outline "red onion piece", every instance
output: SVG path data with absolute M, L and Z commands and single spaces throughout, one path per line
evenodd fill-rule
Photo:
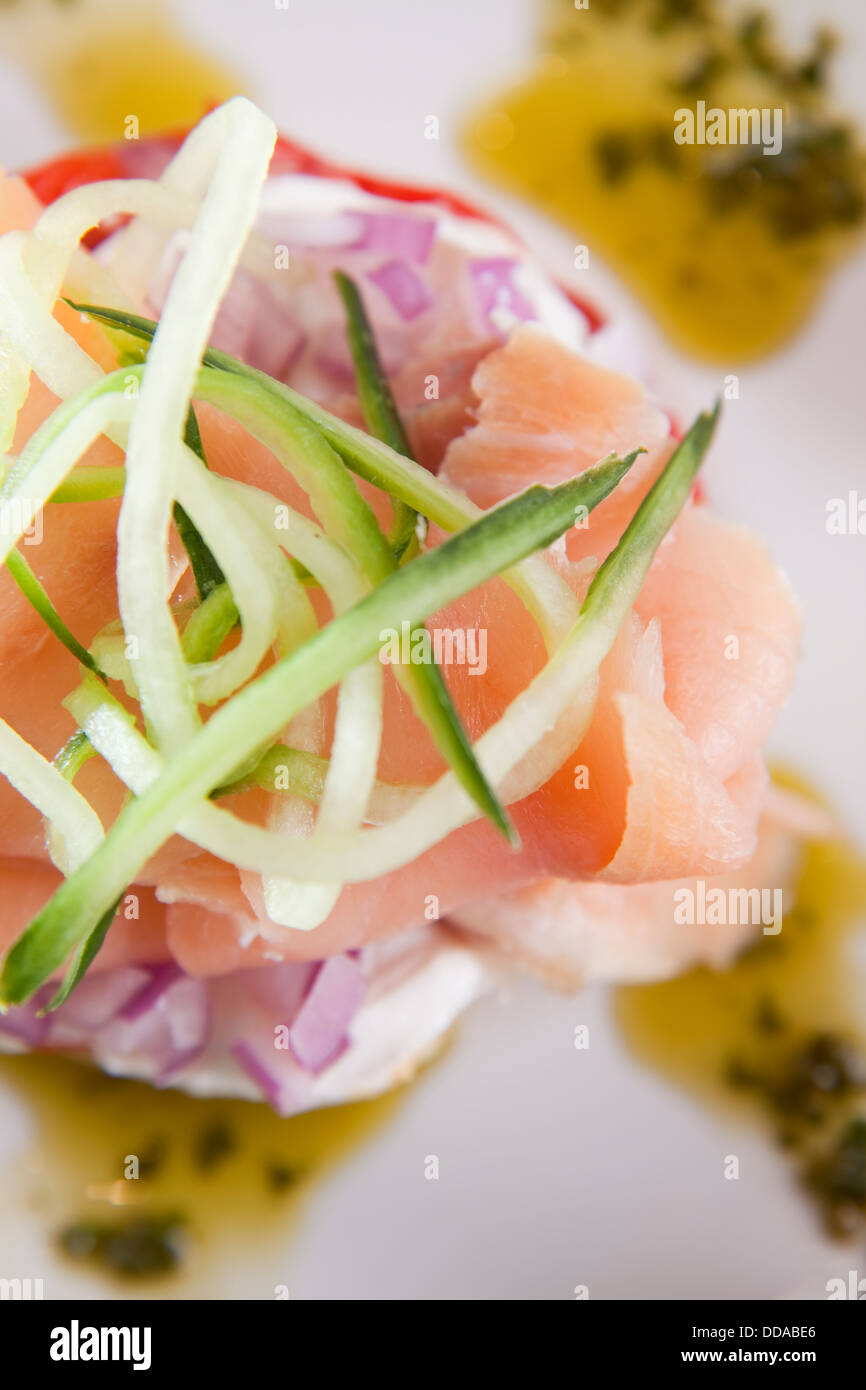
M 211 345 L 278 379 L 286 377 L 306 344 L 306 338 L 289 313 L 282 298 L 270 288 L 246 272 L 237 271 L 218 311 L 211 335 Z
M 306 1070 L 316 1074 L 335 1061 L 345 1047 L 349 1025 L 363 997 L 365 990 L 365 978 L 359 962 L 346 956 L 336 956 L 322 963 L 289 1033 L 290 1046 L 296 1059 Z
M 50 1018 L 52 1025 L 52 1043 L 57 1026 L 88 1032 L 96 1030 L 109 1022 L 151 983 L 151 971 L 143 967 L 122 967 L 97 974 L 88 974 L 76 987 L 68 999 Z
M 103 1064 L 115 1056 L 126 1058 L 137 1058 L 151 1062 L 160 1070 L 165 1065 L 173 1052 L 169 1030 L 164 1016 L 152 1008 L 132 1019 L 126 1018 L 121 1014 L 97 1031 L 91 1039 L 91 1046 L 95 1057 Z
M 383 252 L 397 259 L 423 264 L 428 260 L 436 234 L 436 223 L 434 219 L 394 213 L 372 213 L 362 212 L 358 214 L 363 227 L 362 234 L 352 245 L 353 249 Z
M 270 965 L 267 969 L 248 972 L 251 992 L 255 1000 L 267 1017 L 285 1026 L 291 1026 L 311 988 L 319 969 L 319 962 L 283 962 Z
M 42 990 L 24 1005 L 10 1007 L 5 1013 L 0 1013 L 0 1031 L 19 1040 L 23 1044 L 30 1047 L 38 1047 L 43 1040 L 51 1024 L 48 1016 L 39 1017 L 39 1010 L 45 1007 L 54 992 L 53 986 Z
M 368 277 L 387 297 L 395 310 L 404 321 L 411 321 L 430 308 L 434 301 L 432 293 L 428 287 L 405 261 L 393 260 L 385 263 L 376 270 L 367 273 Z
M 183 977 L 183 971 L 174 961 L 149 967 L 148 973 L 149 977 L 144 985 L 122 1008 L 120 1015 L 124 1020 L 133 1021 L 152 1009 L 166 990 Z
M 251 277 L 241 272 L 237 272 L 229 289 L 222 300 L 211 331 L 210 345 L 232 357 L 246 360 L 253 320 L 255 316 L 257 296 L 253 290 Z
M 281 1062 L 275 1048 L 270 1058 L 264 1059 L 261 1050 L 244 1040 L 232 1044 L 231 1051 L 239 1065 L 260 1091 L 263 1096 L 277 1113 L 286 1116 L 303 1109 L 304 1103 L 298 1087 L 292 1085 L 292 1078 L 287 1065 L 290 1060 L 285 1053 L 280 1054 Z
M 164 1080 L 203 1052 L 209 1039 L 211 1021 L 208 985 L 204 982 L 187 976 L 174 964 L 151 968 L 151 980 L 119 1014 L 92 1037 L 92 1049 L 97 1058 L 105 1060 L 115 1055 L 139 1059 L 150 1064 L 155 1070 L 157 1080 Z
M 209 990 L 204 981 L 184 976 L 176 981 L 161 997 L 156 1007 L 165 1017 L 174 1049 L 180 1053 L 196 1052 L 202 1049 L 210 1031 Z

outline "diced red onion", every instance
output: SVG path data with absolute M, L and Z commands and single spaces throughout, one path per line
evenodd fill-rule
M 345 1047 L 349 1025 L 363 997 L 365 990 L 365 978 L 359 962 L 344 955 L 334 957 L 322 963 L 289 1033 L 290 1046 L 297 1061 L 307 1070 L 316 1074 L 335 1061 Z
M 174 962 L 148 967 L 149 978 L 139 991 L 129 999 L 120 1012 L 120 1016 L 126 1021 L 134 1021 L 152 1009 L 165 991 L 183 976 L 183 970 Z
M 267 1015 L 286 1027 L 292 1024 L 318 973 L 319 964 L 315 962 L 283 962 L 271 964 L 267 969 L 249 972 L 251 989 L 256 1001 Z
M 427 285 L 404 260 L 392 260 L 385 263 L 376 270 L 368 273 L 368 277 L 387 297 L 396 311 L 405 322 L 411 321 L 430 308 L 434 302 L 432 293 Z
M 78 984 L 68 999 L 51 1017 L 52 1024 L 85 1031 L 96 1030 L 111 1020 L 151 983 L 151 971 L 142 967 L 122 967 L 97 974 L 89 974 Z
M 237 271 L 220 307 L 211 334 L 211 344 L 220 350 L 241 360 L 275 378 L 282 379 L 287 375 L 305 346 L 306 337 L 287 310 L 279 295 L 244 271 Z
M 480 309 L 493 326 L 497 327 L 493 316 L 496 310 L 504 311 L 522 321 L 533 320 L 537 316 L 532 305 L 511 281 L 513 275 L 519 264 L 511 258 L 498 257 L 475 260 L 470 263 L 469 269 L 474 281 Z
M 190 1048 L 177 1050 L 169 1053 L 159 1070 L 155 1078 L 156 1084 L 163 1084 L 175 1077 L 178 1072 L 201 1056 L 205 1046 L 201 1044 Z
M 361 212 L 359 216 L 363 229 L 360 237 L 352 244 L 353 249 L 380 251 L 401 260 L 410 260 L 422 265 L 428 260 L 436 234 L 436 223 L 434 219 L 393 213 L 373 213 Z
M 295 1113 L 304 1107 L 299 1088 L 293 1087 L 287 1074 L 287 1058 L 284 1052 L 282 1066 L 278 1062 L 275 1049 L 272 1059 L 265 1061 L 258 1050 L 245 1040 L 232 1044 L 231 1051 L 239 1065 L 253 1082 L 267 1101 L 278 1114 L 285 1115 Z
M 40 1045 L 49 1029 L 50 1021 L 48 1016 L 39 1017 L 39 1011 L 49 1000 L 54 991 L 50 987 L 47 991 L 43 990 L 26 1004 L 9 1008 L 5 1013 L 0 1013 L 0 1031 L 19 1040 L 23 1044 L 30 1047 L 36 1047 Z
M 175 965 L 152 967 L 150 981 L 120 1013 L 93 1036 L 93 1051 L 99 1059 L 109 1059 L 114 1055 L 139 1058 L 153 1064 L 157 1079 L 165 1079 L 202 1053 L 208 1042 L 210 1031 L 210 1010 L 208 985 L 204 982 L 187 976 Z
M 174 1052 L 166 1020 L 156 1009 L 152 1008 L 134 1018 L 126 1018 L 121 1014 L 97 1031 L 92 1037 L 92 1048 L 95 1056 L 104 1064 L 116 1056 L 146 1059 L 154 1064 L 159 1071 L 165 1065 Z
M 242 360 L 247 360 L 247 350 L 257 306 L 252 277 L 243 272 L 237 272 L 229 289 L 224 296 L 213 324 L 210 339 L 211 346 L 229 355 Z
M 184 977 L 177 980 L 161 997 L 156 1006 L 166 1019 L 173 1046 L 180 1054 L 201 1050 L 210 1031 L 210 1014 L 208 988 L 204 981 L 188 977 Z
M 212 996 L 216 983 L 187 976 L 175 962 L 143 967 L 122 967 L 85 979 L 55 1014 L 38 1017 L 56 988 L 48 985 L 31 1001 L 0 1016 L 0 1030 L 30 1047 L 87 1052 L 104 1068 L 146 1075 L 157 1085 L 169 1083 L 180 1071 L 201 1056 L 210 1043 L 214 1016 L 221 1017 L 221 999 Z M 262 972 L 244 972 L 234 980 L 227 1005 L 240 1033 L 229 1050 L 277 1113 L 292 1114 L 306 1107 L 313 1076 L 335 1062 L 348 1045 L 350 1023 L 365 993 L 365 974 L 356 951 L 321 962 L 279 963 Z M 276 1048 L 273 1030 L 276 1022 L 288 1028 L 288 1048 Z

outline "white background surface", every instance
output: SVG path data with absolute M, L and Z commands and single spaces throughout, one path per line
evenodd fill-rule
M 607 996 L 598 989 L 564 1000 L 527 984 L 508 1002 L 491 1001 L 475 1008 L 450 1056 L 419 1084 L 393 1122 L 321 1185 L 281 1251 L 238 1251 L 212 1265 L 205 1296 L 268 1297 L 275 1281 L 300 1298 L 571 1298 L 576 1284 L 588 1284 L 591 1298 L 822 1297 L 826 1280 L 866 1266 L 866 1250 L 825 1243 L 782 1158 L 758 1132 L 731 1125 L 627 1058 L 608 1018 Z M 807 608 L 806 639 L 798 687 L 771 745 L 831 792 L 855 834 L 866 842 L 866 800 L 862 790 L 866 686 L 866 537 L 828 537 L 825 502 L 864 485 L 866 257 L 839 275 L 807 330 L 786 353 L 741 373 L 741 400 L 730 404 L 706 479 L 719 510 L 753 524 L 766 535 Z M 466 191 L 507 215 L 558 273 L 568 274 L 573 238 L 475 180 L 459 160 L 452 138 L 459 117 L 485 89 L 520 71 L 531 42 L 533 7 L 513 0 L 292 0 L 285 12 L 267 0 L 188 0 L 174 7 L 190 29 L 249 76 L 248 89 L 287 132 L 342 161 Z M 2 161 L 13 168 L 70 144 L 20 75 L 9 64 L 1 68 Z M 824 19 L 837 22 L 850 40 L 836 68 L 846 106 L 865 118 L 866 11 L 859 0 L 785 0 L 786 26 L 795 34 Z M 716 393 L 720 374 L 681 363 L 651 338 L 653 359 L 670 405 L 684 414 Z M 46 1268 L 40 1226 L 23 1215 L 5 1237 L 20 1249 L 22 1267 Z M 53 1294 L 115 1295 L 99 1282 L 60 1267 L 50 1275 Z M 630 302 L 602 273 L 596 256 L 581 286 L 614 308 Z M 0 1149 L 17 1144 L 24 1119 L 0 1093 Z M 575 1052 L 572 1040 L 578 1022 L 591 1025 L 590 1051 Z M 441 141 L 423 139 L 423 121 L 431 113 L 441 118 Z M 740 1156 L 741 1180 L 723 1180 L 723 1157 Z M 440 1158 L 440 1181 L 424 1181 L 427 1154 Z

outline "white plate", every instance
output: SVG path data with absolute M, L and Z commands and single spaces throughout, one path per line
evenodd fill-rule
M 172 1288 L 168 1296 L 269 1297 L 278 1282 L 300 1298 L 571 1298 L 576 1285 L 588 1285 L 591 1298 L 823 1297 L 826 1279 L 845 1275 L 863 1254 L 824 1240 L 783 1159 L 759 1133 L 724 1120 L 638 1065 L 622 1049 L 601 988 L 564 1000 L 527 983 L 508 1001 L 476 1006 L 449 1056 L 419 1083 L 390 1124 L 320 1185 L 282 1247 L 217 1254 L 193 1287 Z M 862 726 L 866 704 L 865 537 L 828 537 L 824 525 L 827 499 L 864 485 L 866 257 L 839 274 L 807 329 L 785 353 L 741 373 L 741 399 L 729 407 L 706 481 L 718 508 L 764 532 L 806 606 L 806 639 L 798 686 L 770 747 L 830 791 L 855 835 L 866 840 Z M 459 160 L 452 140 L 457 121 L 484 85 L 518 72 L 531 44 L 532 7 L 513 0 L 437 0 L 408 6 L 404 0 L 290 0 L 286 11 L 269 1 L 187 0 L 175 7 L 185 24 L 250 76 L 249 90 L 287 132 L 342 161 L 466 191 L 506 215 L 556 269 L 571 265 L 571 240 L 540 217 L 475 180 Z M 48 156 L 68 143 L 25 80 L 7 64 L 0 103 L 4 161 L 9 167 Z M 846 105 L 866 117 L 862 72 L 866 17 L 860 0 L 785 0 L 785 25 L 802 34 L 818 18 L 836 22 L 848 41 L 836 70 Z M 47 1276 L 51 1295 L 115 1296 L 113 1288 L 53 1260 L 39 1217 L 20 1210 L 4 1231 L 4 1264 Z M 658 348 L 670 403 L 686 411 L 714 394 L 720 374 L 688 364 Z M 9 1154 L 21 1153 L 27 1115 L 12 1096 L 0 1093 L 0 1132 Z M 641 313 L 597 266 L 583 283 L 610 305 Z M 590 1050 L 575 1052 L 572 1033 L 579 1022 L 591 1025 Z M 725 1182 L 722 1158 L 733 1152 L 740 1157 L 741 1179 Z M 424 117 L 440 116 L 441 140 L 424 140 Z M 439 1181 L 424 1179 L 425 1157 L 440 1157 Z

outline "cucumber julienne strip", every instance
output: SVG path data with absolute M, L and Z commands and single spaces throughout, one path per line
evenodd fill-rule
M 414 681 L 415 708 L 430 730 L 440 751 L 457 774 L 462 784 L 491 822 L 516 845 L 518 840 L 511 821 L 480 768 L 462 722 L 454 706 L 440 669 L 434 660 L 425 670 L 424 679 Z M 346 309 L 349 340 L 354 364 L 359 398 L 365 423 L 371 434 L 405 457 L 411 458 L 411 449 L 376 348 L 375 338 L 357 287 L 347 274 L 337 270 L 334 277 Z M 394 502 L 395 520 L 389 543 L 398 562 L 415 538 L 419 514 L 398 499 Z
M 336 270 L 334 278 L 345 307 L 347 318 L 347 334 L 354 364 L 358 395 L 365 424 L 370 434 L 404 457 L 412 458 L 412 451 L 378 353 L 374 335 L 356 284 L 344 271 Z M 394 524 L 388 538 L 396 559 L 400 560 L 416 539 L 419 514 L 404 502 L 394 498 Z
M 165 564 L 179 441 L 188 422 L 189 406 L 202 352 L 253 222 L 276 137 L 275 126 L 252 103 L 238 96 L 221 107 L 216 124 L 223 127 L 223 135 L 191 233 L 189 245 L 173 277 L 142 376 L 138 407 L 132 417 L 126 448 L 126 483 L 117 526 L 117 589 L 119 610 L 126 634 L 136 639 L 137 653 L 132 659 L 143 713 L 161 751 L 171 753 L 194 736 L 200 722 L 170 609 Z
M 354 556 L 369 583 L 378 584 L 395 569 L 396 563 L 372 511 L 340 459 L 316 428 L 277 393 L 263 390 L 260 380 L 204 366 L 200 369 L 194 389 L 197 395 L 230 414 L 290 468 L 308 495 L 326 530 Z M 427 725 L 438 748 L 481 811 L 510 840 L 514 840 L 510 820 L 483 775 L 438 669 L 432 665 L 394 666 L 394 674 L 409 695 L 418 714 Z
M 63 872 L 77 868 L 103 840 L 103 828 L 96 813 L 82 795 L 73 788 L 56 766 L 49 762 L 4 722 L 0 719 L 0 772 L 49 822 L 53 844 L 52 857 Z
M 106 911 L 106 912 L 72 957 L 69 966 L 59 987 L 48 1003 L 39 1013 L 50 1013 L 64 1003 L 83 978 L 102 946 L 116 914 L 121 898 Z
M 185 659 L 189 664 L 203 663 L 212 659 L 238 620 L 238 611 L 228 583 L 223 583 L 212 590 L 198 607 L 194 609 L 183 631 L 181 645 Z
M 275 744 L 253 765 L 245 776 L 211 791 L 212 800 L 236 792 L 257 788 L 270 792 L 284 790 L 316 805 L 320 803 L 330 762 L 328 758 L 283 744 Z M 424 787 L 386 783 L 377 781 L 374 786 L 367 818 L 371 824 L 386 823 L 407 810 L 423 791 Z
M 52 495 L 50 499 L 52 503 L 68 503 L 104 500 L 121 496 L 123 491 L 125 480 L 125 469 L 121 467 L 103 467 L 83 465 L 77 467 Z
M 41 508 L 55 492 L 80 456 L 109 425 L 130 410 L 130 403 L 122 395 L 124 373 L 118 372 L 102 378 L 73 401 L 62 403 L 31 437 L 4 481 L 0 496 L 0 532 L 0 559 L 4 560 L 27 530 Z
M 96 662 L 63 621 L 40 582 L 18 550 L 12 550 L 6 558 L 6 567 L 19 589 L 52 632 L 78 661 L 101 678 L 105 679 Z
M 237 620 L 237 611 L 228 585 L 224 584 L 213 590 L 194 612 L 184 631 L 181 641 L 188 660 L 209 661 Z M 110 907 L 74 953 L 58 989 L 46 1006 L 44 1012 L 51 1012 L 65 1002 L 83 978 L 102 946 L 122 900 L 121 894 L 117 901 Z M 55 756 L 53 764 L 67 781 L 72 782 L 83 764 L 97 752 L 83 728 L 78 728 Z M 191 633 L 193 619 L 198 619 Z M 113 700 L 106 692 L 106 698 Z
M 594 576 L 582 606 L 581 618 L 603 617 L 606 612 L 615 610 L 623 588 L 639 591 L 656 549 L 689 496 L 690 488 L 714 435 L 721 409 L 720 399 L 711 411 L 700 414 L 678 445 L 664 470 L 633 517 L 616 547 L 602 564 Z
M 393 573 L 356 606 L 332 622 L 222 706 L 191 740 L 176 752 L 159 778 L 139 797 L 127 804 L 95 853 L 65 881 L 7 954 L 0 980 L 0 1003 L 7 1005 L 23 1002 L 89 935 L 151 856 L 170 837 L 178 823 L 215 787 L 225 783 L 263 741 L 273 739 L 295 714 L 340 681 L 350 669 L 378 653 L 383 629 L 405 620 L 418 622 L 539 548 L 546 547 L 573 524 L 575 508 L 608 495 L 628 469 L 628 461 L 609 461 L 556 488 L 533 487 L 404 568 Z
M 371 660 L 348 673 L 338 691 L 330 757 L 315 827 L 311 827 L 309 813 L 290 800 L 271 805 L 268 834 L 278 853 L 270 856 L 270 869 L 262 865 L 262 889 L 269 919 L 279 925 L 307 931 L 323 922 L 332 910 L 343 885 L 331 880 L 323 884 L 299 883 L 292 869 L 294 855 L 305 855 L 310 834 L 350 832 L 361 827 L 375 782 L 383 724 L 383 673 L 379 663 Z M 239 503 L 233 514 L 260 527 L 265 545 L 275 547 L 290 540 L 291 546 L 317 578 L 336 615 L 347 610 L 368 592 L 371 586 L 359 561 L 294 510 L 289 510 L 286 533 L 274 529 L 275 497 L 237 483 L 226 483 Z M 235 822 L 234 843 L 249 838 L 249 828 Z
M 425 468 L 359 429 L 354 428 L 293 389 L 215 349 L 205 351 L 203 364 L 258 382 L 270 393 L 290 404 L 318 429 L 352 471 L 417 511 L 448 532 L 455 532 L 484 515 L 466 496 L 433 477 Z M 577 603 L 571 590 L 540 556 L 530 556 L 512 572 L 502 576 L 516 590 L 540 626 L 549 650 L 553 650 L 577 616 Z M 115 310 L 67 300 L 71 307 L 98 321 L 129 333 L 133 337 L 146 342 L 153 338 L 157 325 L 153 320 Z
M 87 761 L 95 755 L 95 751 L 83 730 L 77 729 L 62 746 L 55 755 L 53 759 L 53 764 L 65 779 L 72 782 L 80 769 Z
M 225 582 L 225 575 L 191 519 L 180 503 L 174 502 L 173 516 L 178 533 L 189 557 L 199 596 L 203 601 L 216 588 Z M 205 467 L 207 466 L 202 440 L 194 410 L 191 406 L 187 418 L 184 438 L 187 445 L 196 455 Z
M 228 697 L 257 670 L 270 649 L 280 624 L 280 604 L 276 586 L 291 585 L 299 601 L 308 606 L 306 595 L 283 560 L 274 540 L 263 546 L 260 530 L 251 527 L 247 518 L 233 507 L 225 478 L 209 473 L 185 444 L 176 445 L 173 491 L 188 515 L 192 517 L 211 552 L 218 556 L 240 616 L 241 640 L 216 661 L 200 666 L 185 665 L 185 673 L 196 702 L 213 704 Z M 294 606 L 287 591 L 287 610 Z M 182 643 L 178 643 L 179 654 L 183 657 Z

